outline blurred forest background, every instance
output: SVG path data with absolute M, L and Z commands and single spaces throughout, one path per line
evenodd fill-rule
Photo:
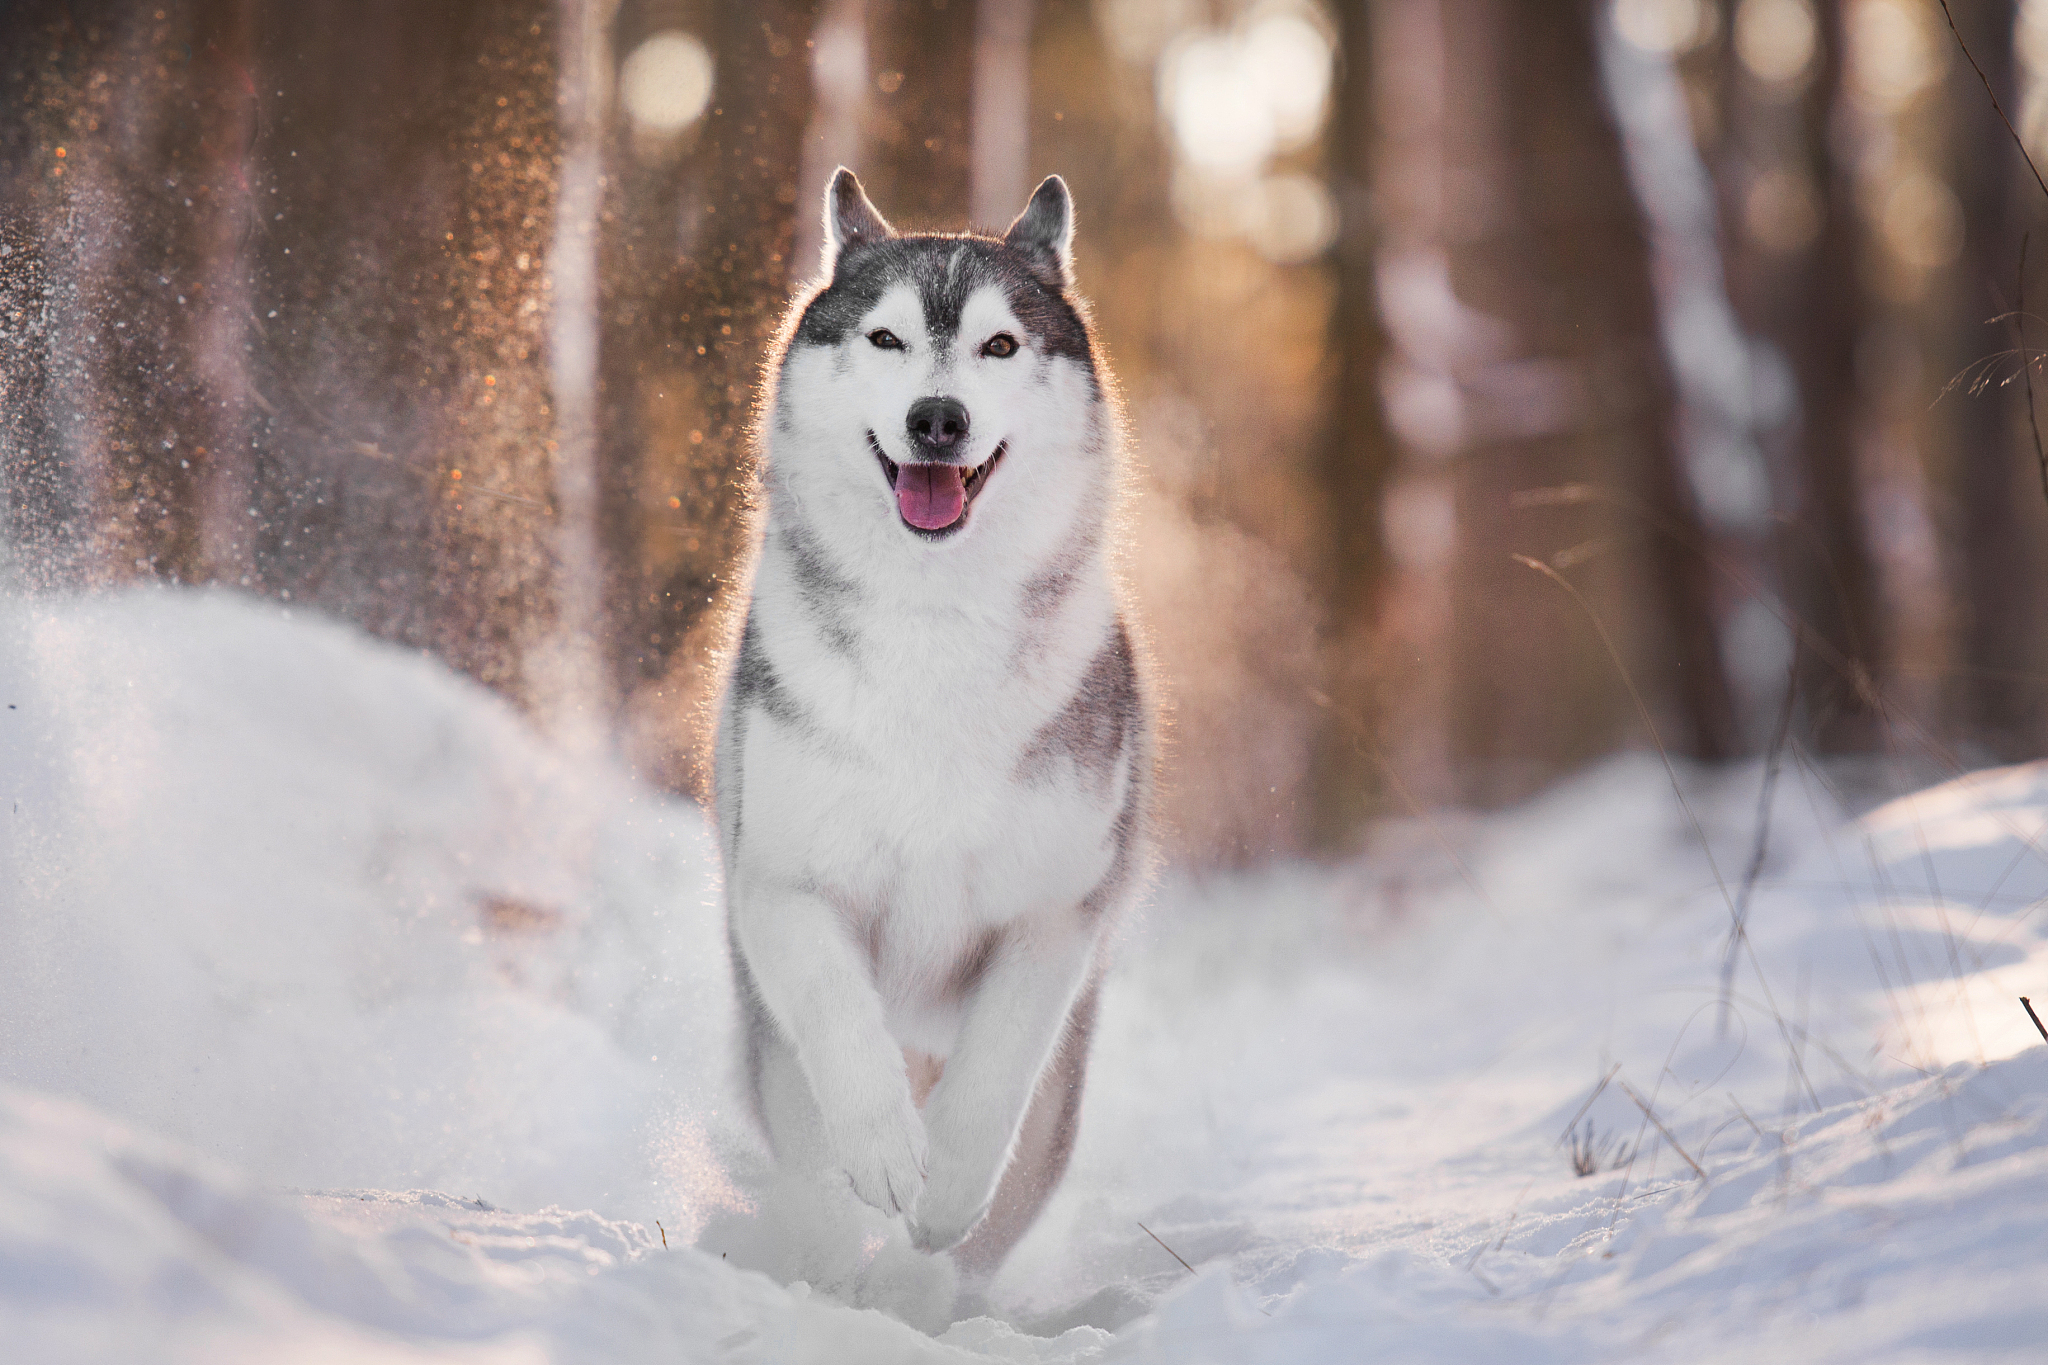
M 1139 465 L 1129 564 L 1174 714 L 1168 807 L 1178 857 L 1211 867 L 1355 844 L 1369 816 L 1509 802 L 1614 750 L 1651 745 L 1712 762 L 1770 753 L 1897 783 L 2048 750 L 2048 500 L 2021 363 L 2048 334 L 2024 309 L 2047 281 L 2048 204 L 1984 85 L 2039 158 L 2048 153 L 2048 0 L 1958 0 L 1954 17 L 1981 81 L 1935 0 L 362 0 L 0 0 L 0 548 L 17 588 L 57 592 L 141 581 L 226 584 L 333 615 L 440 658 L 518 701 L 568 743 L 611 749 L 657 783 L 691 787 L 719 605 L 739 554 L 748 421 L 764 345 L 791 290 L 816 269 L 822 185 L 845 162 L 901 227 L 1003 226 L 1042 174 L 1065 175 L 1079 206 L 1078 272 L 1125 394 Z

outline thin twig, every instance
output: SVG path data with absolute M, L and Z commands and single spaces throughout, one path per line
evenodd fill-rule
M 1484 1239 L 1464 1269 L 1476 1275 L 1476 1267 L 1480 1259 L 1490 1251 L 1498 1251 L 1504 1244 L 1518 1216 L 1519 1206 L 1535 1182 L 1533 1176 L 1519 1194 L 1511 1209 L 1506 1223 L 1498 1239 L 1489 1244 Z M 1479 1277 L 1483 1285 L 1487 1283 L 1483 1277 Z
M 1623 1090 L 1640 1108 L 1649 1122 L 1656 1126 L 1667 1142 L 1695 1172 L 1703 1183 L 1710 1183 L 1709 1178 L 1704 1170 L 1683 1148 L 1650 1107 L 1625 1079 L 1619 1082 Z
M 1700 554 L 1713 569 L 1764 605 L 1793 635 L 1797 644 L 1810 648 L 1821 661 L 1850 683 L 1878 714 L 1887 731 L 1896 734 L 1953 777 L 1964 777 L 1967 771 L 1960 758 L 1911 719 L 1888 708 L 1868 672 L 1741 569 L 1726 561 L 1695 535 L 1671 523 L 1633 497 L 1597 485 L 1579 483 L 1519 492 L 1511 500 L 1516 507 L 1566 505 L 1603 500 L 1642 517 L 1654 528 Z M 2048 865 L 2048 851 L 2039 838 L 2048 828 L 2029 834 L 2003 813 L 1994 813 L 1995 820 L 2023 847 L 2014 857 L 2014 866 L 2028 853 Z M 1759 984 L 1782 1034 L 1788 1027 L 1776 1007 L 1752 945 L 1745 933 L 1739 942 L 1758 973 Z M 1521 555 L 1515 558 L 1557 580 L 1592 615 L 1582 596 L 1549 567 Z M 1818 1113 L 1822 1107 L 1795 1051 L 1794 1065 Z M 1856 1074 L 1829 1048 L 1830 1057 L 1852 1078 Z M 2006 929 L 2009 936 L 2024 920 L 2024 915 Z M 1799 759 L 1814 777 L 1826 778 Z
M 1171 1255 L 1192 1275 L 1197 1273 L 1189 1263 L 1140 1221 L 1136 1225 Z M 1273 1317 L 1272 1313 L 1261 1305 L 1253 1302 L 1252 1306 L 1264 1316 Z
M 662 1244 L 665 1250 L 668 1248 L 665 1232 L 665 1228 L 662 1227 L 660 1220 L 657 1220 L 657 1227 L 660 1232 Z
M 2044 1026 L 2043 1022 L 2034 1009 L 2029 998 L 2024 996 L 2019 998 L 2029 1017 L 2043 1037 L 2044 1041 L 2048 1041 L 2048 1026 Z
M 1136 1225 L 1171 1255 L 1192 1274 L 1196 1274 L 1194 1267 L 1189 1263 L 1140 1221 Z
M 2044 194 L 2048 196 L 2048 184 L 2028 152 L 2023 140 L 2003 108 L 1987 75 L 1970 52 L 1957 27 L 1947 0 L 1940 0 L 1941 7 L 1950 29 L 1966 59 L 1978 76 L 2001 120 Z
M 1694 552 L 1740 592 L 1755 599 L 1875 710 L 1888 731 L 1896 733 L 1949 775 L 1962 776 L 1968 771 L 1958 756 L 1937 741 L 1925 729 L 1887 707 L 1882 694 L 1862 664 L 1838 648 L 1780 598 L 1742 568 L 1728 561 L 1696 534 L 1673 523 L 1631 495 L 1598 485 L 1577 483 L 1516 493 L 1510 500 L 1514 507 L 1573 505 L 1592 501 L 1616 506 L 1645 521 L 1653 529 Z M 2001 816 L 2005 827 L 2047 863 L 2048 853 Z M 1838 595 L 1842 592 L 1840 574 L 1823 550 L 1822 557 Z

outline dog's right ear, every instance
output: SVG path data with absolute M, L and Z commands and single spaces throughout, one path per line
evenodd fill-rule
M 843 166 L 836 170 L 826 190 L 823 212 L 825 231 L 822 267 L 827 275 L 831 273 L 840 254 L 848 247 L 895 237 L 895 231 L 869 200 L 855 174 Z

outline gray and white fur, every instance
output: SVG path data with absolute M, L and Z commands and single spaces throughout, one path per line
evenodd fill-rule
M 1071 197 L 1059 177 L 1048 178 L 1004 236 L 897 234 L 843 168 L 828 186 L 823 278 L 795 302 L 768 365 L 758 439 L 761 515 L 749 597 L 718 722 L 715 787 L 748 1086 L 780 1168 L 844 1178 L 861 1201 L 905 1218 L 918 1248 L 953 1253 L 969 1282 L 987 1278 L 1035 1219 L 1063 1173 L 1075 1135 L 1108 926 L 1144 880 L 1153 757 L 1152 722 L 1131 620 L 1112 566 L 1123 472 L 1120 425 L 1083 305 L 1071 289 Z

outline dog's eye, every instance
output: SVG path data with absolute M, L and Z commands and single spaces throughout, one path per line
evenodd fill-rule
M 982 355 L 998 358 L 1006 358 L 1014 354 L 1018 349 L 1018 343 L 1014 337 L 1006 333 L 999 333 L 987 341 L 982 348 Z
M 892 332 L 885 328 L 879 328 L 867 334 L 867 339 L 878 348 L 888 350 L 904 350 L 903 342 Z

